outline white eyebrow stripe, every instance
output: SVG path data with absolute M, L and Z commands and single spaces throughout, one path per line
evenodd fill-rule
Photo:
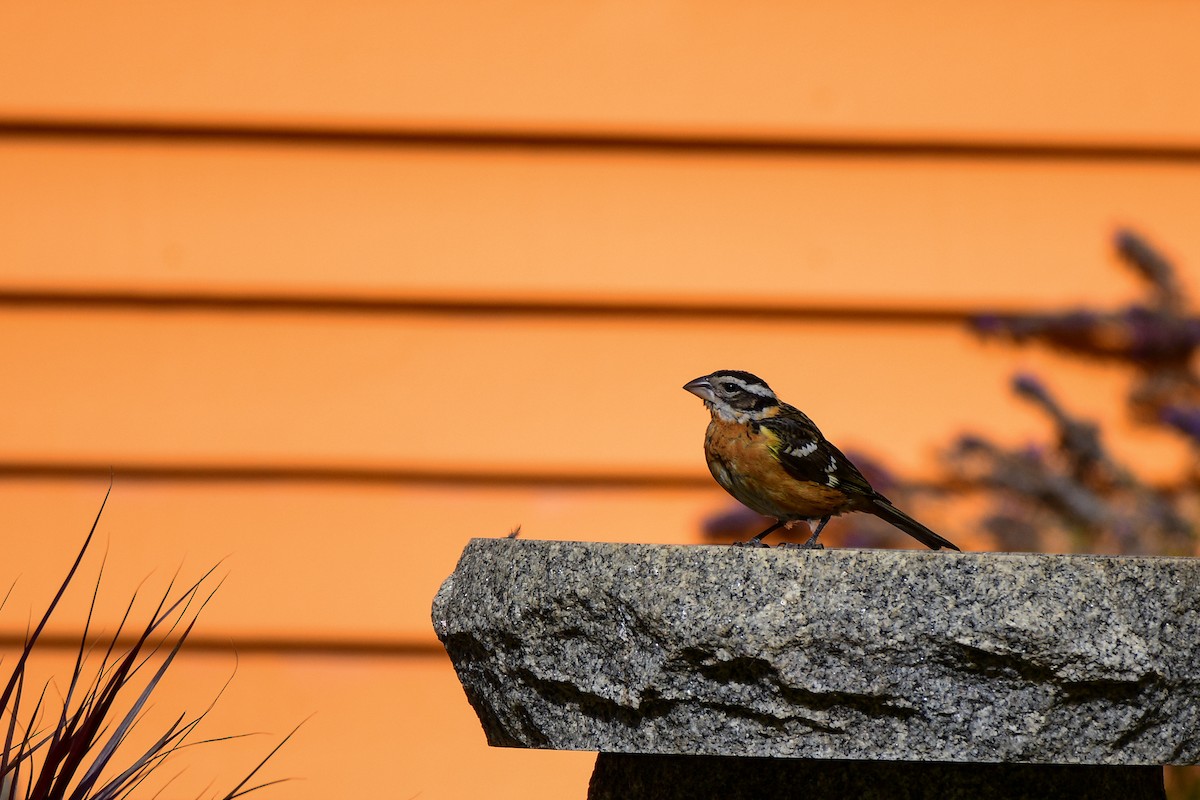
M 749 393 L 764 397 L 775 398 L 774 393 L 765 385 L 758 383 L 748 383 L 742 379 L 732 376 L 725 375 L 719 379 L 735 383 Z
M 759 396 L 773 398 L 775 397 L 774 393 L 767 387 L 761 384 L 742 384 L 746 391 Z

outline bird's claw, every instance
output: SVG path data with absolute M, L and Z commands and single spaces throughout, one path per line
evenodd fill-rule
M 757 539 L 749 539 L 751 540 L 733 542 L 732 546 L 736 547 L 759 548 L 769 548 L 772 546 L 765 542 Z
M 821 550 L 825 549 L 824 545 L 820 543 L 803 543 L 805 544 L 784 542 L 777 545 L 777 548 L 782 549 L 811 550 Z

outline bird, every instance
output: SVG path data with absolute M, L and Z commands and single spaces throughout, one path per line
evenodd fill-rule
M 720 370 L 687 382 L 682 388 L 702 399 L 711 416 L 704 443 L 706 462 L 715 481 L 742 504 L 765 516 L 775 518 L 777 522 L 740 545 L 767 546 L 762 540 L 775 530 L 802 521 L 818 521 L 803 548 L 820 548 L 818 538 L 831 517 L 850 512 L 866 512 L 881 518 L 932 549 L 960 548 L 902 511 L 874 489 L 852 462 L 827 439 L 810 418 L 797 408 L 781 401 L 763 379 L 743 370 Z

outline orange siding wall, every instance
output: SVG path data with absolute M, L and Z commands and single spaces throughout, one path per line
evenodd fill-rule
M 1006 377 L 1022 366 L 1044 371 L 1071 407 L 1104 422 L 1118 451 L 1169 475 L 1186 453 L 1163 437 L 1135 435 L 1118 404 L 1129 377 L 1116 368 L 979 344 L 960 324 L 969 312 L 1128 302 L 1139 287 L 1111 256 L 1108 237 L 1119 223 L 1145 231 L 1191 273 L 1200 261 L 1200 56 L 1200 7 L 1108 0 L 775 3 L 617 2 L 30 2 L 0 4 L 0 371 L 4 411 L 0 418 L 0 588 L 20 577 L 0 619 L 5 647 L 23 636 L 29 610 L 43 605 L 96 511 L 112 468 L 116 486 L 100 529 L 109 549 L 100 619 L 111 628 L 123 599 L 147 574 L 160 587 L 181 563 L 188 576 L 225 557 L 227 580 L 156 705 L 199 710 L 238 666 L 207 731 L 281 733 L 314 714 L 266 775 L 300 777 L 273 796 L 583 797 L 591 755 L 489 750 L 429 625 L 429 602 L 469 537 L 502 535 L 519 523 L 528 537 L 698 542 L 700 520 L 727 503 L 709 481 L 699 451 L 706 414 L 681 383 L 720 366 L 754 370 L 817 419 L 830 437 L 917 476 L 931 474 L 935 450 L 966 425 L 1014 439 L 1043 431 L 1041 419 L 1006 394 Z M 194 755 L 188 774 L 200 787 L 252 765 L 266 738 Z M 68 661 L 67 638 L 81 630 L 85 597 L 67 604 L 47 657 Z

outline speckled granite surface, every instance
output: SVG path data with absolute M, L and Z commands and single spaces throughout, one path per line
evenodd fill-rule
M 1132 558 L 897 551 L 740 549 L 723 546 L 652 546 L 494 539 L 472 541 L 434 601 L 433 621 L 492 745 L 636 753 L 759 756 L 796 758 L 1133 765 L 1200 762 L 1200 559 Z

